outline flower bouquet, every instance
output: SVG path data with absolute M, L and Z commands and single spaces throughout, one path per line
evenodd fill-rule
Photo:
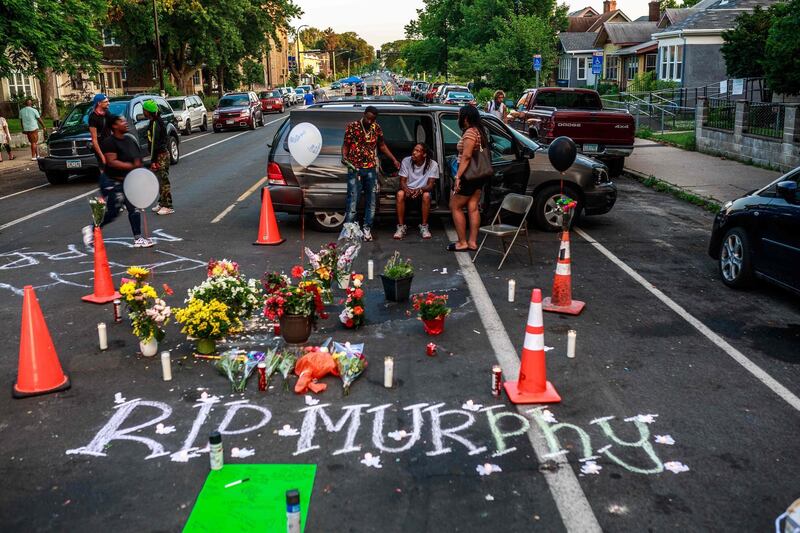
M 288 286 L 277 289 L 266 298 L 264 312 L 268 319 L 275 321 L 280 321 L 281 334 L 285 341 L 291 344 L 305 343 L 311 332 L 311 327 L 316 323 L 317 317 L 328 318 L 322 298 L 322 290 L 317 280 L 302 280 L 295 286 Z M 293 274 L 302 274 L 302 267 L 295 267 Z
M 331 286 L 332 280 L 337 279 L 340 271 L 338 265 L 339 254 L 336 243 L 331 242 L 315 253 L 306 246 L 305 253 L 308 258 L 311 265 L 311 270 L 314 276 L 320 283 L 322 290 L 322 296 L 323 302 L 327 305 L 332 304 L 333 300 L 331 292 Z
M 263 283 L 265 294 L 268 296 L 280 289 L 287 287 L 291 285 L 291 281 L 287 275 L 274 271 L 264 275 Z
M 438 335 L 442 333 L 444 326 L 444 319 L 450 314 L 451 310 L 447 305 L 448 295 L 437 295 L 431 292 L 424 294 L 417 294 L 412 296 L 412 305 L 417 312 L 419 317 L 423 322 L 425 330 L 429 335 Z
M 125 304 L 132 326 L 134 335 L 143 343 L 147 343 L 154 339 L 157 342 L 161 342 L 165 336 L 164 327 L 169 323 L 172 313 L 171 309 L 159 295 L 155 288 L 148 283 L 150 271 L 144 267 L 132 266 L 125 272 L 134 279 L 125 279 L 120 287 L 120 293 Z
M 227 307 L 230 319 L 247 320 L 263 303 L 263 291 L 261 283 L 255 279 L 249 279 L 241 274 L 237 263 L 225 259 L 213 260 L 209 262 L 207 270 L 208 278 L 200 284 L 189 290 L 186 303 L 193 299 L 209 302 L 215 300 L 224 303 Z
M 344 251 L 339 255 L 337 262 L 337 278 L 340 288 L 347 289 L 351 280 L 350 274 L 350 270 L 353 262 L 357 256 L 361 246 L 360 242 L 355 242 L 343 248 Z
M 232 317 L 226 304 L 213 298 L 209 302 L 196 298 L 189 298 L 186 307 L 176 310 L 175 315 L 176 321 L 182 324 L 181 332 L 189 336 L 200 340 L 198 344 L 198 352 L 202 354 L 214 353 L 214 342 L 227 334 L 236 333 L 242 329 L 242 324 L 238 317 Z
M 107 205 L 105 199 L 101 197 L 94 197 L 89 199 L 89 204 L 91 209 L 92 215 L 93 220 L 95 227 L 100 227 L 104 219 L 107 209 Z
M 365 317 L 365 309 L 363 300 L 364 292 L 361 287 L 363 282 L 364 274 L 351 273 L 350 278 L 352 281 L 352 286 L 347 288 L 347 295 L 343 302 L 345 306 L 339 316 L 341 322 L 348 328 L 356 328 L 363 325 Z
M 368 364 L 366 359 L 363 354 L 364 343 L 352 344 L 348 342 L 341 344 L 334 341 L 334 349 L 333 358 L 336 363 L 336 374 L 341 377 L 343 384 L 344 395 L 349 395 L 350 387 L 353 382 L 363 373 Z
M 224 276 L 236 277 L 240 276 L 238 263 L 225 259 L 219 260 L 215 260 L 212 258 L 209 262 L 207 268 L 207 277 L 210 278 Z
M 264 361 L 266 354 L 263 352 L 252 351 L 248 352 L 238 349 L 233 349 L 222 353 L 217 363 L 218 370 L 230 380 L 233 392 L 243 392 L 246 386 L 246 382 L 260 361 Z
M 561 216 L 562 224 L 562 228 L 566 231 L 569 227 L 570 222 L 574 215 L 574 211 L 577 207 L 577 201 L 567 196 L 563 195 L 555 200 L 557 214 Z

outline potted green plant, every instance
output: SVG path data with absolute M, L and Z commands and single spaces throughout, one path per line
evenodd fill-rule
M 397 302 L 407 301 L 409 297 L 414 273 L 414 269 L 410 259 L 401 259 L 399 252 L 396 251 L 387 263 L 381 276 L 385 294 L 387 300 Z

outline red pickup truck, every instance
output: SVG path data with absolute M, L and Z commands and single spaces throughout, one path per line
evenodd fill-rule
M 617 177 L 623 170 L 624 158 L 632 153 L 634 144 L 635 125 L 633 117 L 626 112 L 604 110 L 598 93 L 594 90 L 556 87 L 545 87 L 526 90 L 511 113 L 513 117 L 509 122 L 512 127 L 545 145 L 560 136 L 568 136 L 574 140 L 580 153 L 603 161 L 609 168 L 610 177 Z

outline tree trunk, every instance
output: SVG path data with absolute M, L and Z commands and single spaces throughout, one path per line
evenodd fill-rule
M 204 86 L 204 96 L 210 96 L 212 92 L 212 76 L 210 68 L 206 68 L 202 71 Z
M 218 91 L 218 95 L 221 99 L 224 93 L 224 68 L 221 64 L 218 68 L 217 73 Z
M 40 104 L 42 109 L 42 115 L 49 118 L 56 119 L 58 118 L 58 112 L 55 100 L 55 78 L 52 68 L 46 67 L 40 70 L 38 76 L 40 82 L 42 95 Z

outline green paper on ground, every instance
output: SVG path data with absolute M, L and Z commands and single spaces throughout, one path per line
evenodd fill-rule
M 184 533 L 222 532 L 277 532 L 286 530 L 286 490 L 299 489 L 301 502 L 301 528 L 305 529 L 316 470 L 316 464 L 230 464 L 217 471 L 210 472 L 196 502 L 184 529 Z M 245 478 L 251 478 L 246 482 L 226 489 L 225 484 Z

